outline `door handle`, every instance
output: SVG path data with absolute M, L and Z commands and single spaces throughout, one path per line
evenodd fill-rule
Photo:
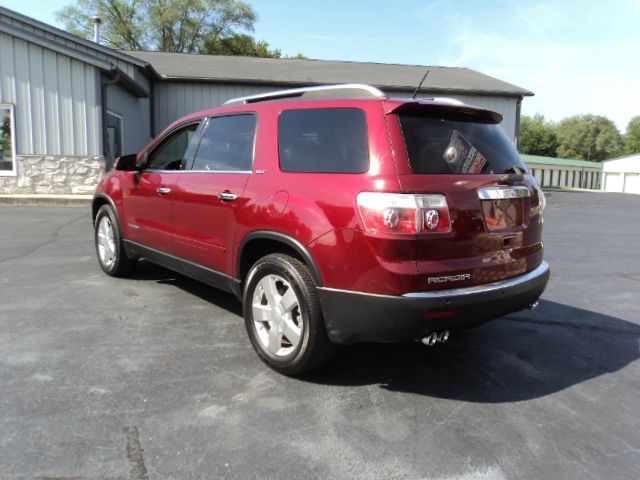
M 171 191 L 171 189 L 166 187 L 160 187 L 155 191 L 161 195 L 165 195 L 170 193 Z
M 218 194 L 218 198 L 224 201 L 232 201 L 236 200 L 238 195 L 228 192 L 222 192 Z

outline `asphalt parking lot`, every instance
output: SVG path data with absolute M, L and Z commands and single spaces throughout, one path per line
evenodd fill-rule
M 535 479 L 637 479 L 640 464 L 640 195 L 555 192 L 548 198 L 545 226 L 546 257 L 552 267 L 552 279 L 537 310 L 520 312 L 451 338 L 447 344 L 431 349 L 418 344 L 362 345 L 342 349 L 326 369 L 302 379 L 283 378 L 260 363 L 246 337 L 238 300 L 152 265 L 142 264 L 132 279 L 114 279 L 102 274 L 94 257 L 90 217 L 87 208 L 0 206 L 0 479 L 285 479 Z

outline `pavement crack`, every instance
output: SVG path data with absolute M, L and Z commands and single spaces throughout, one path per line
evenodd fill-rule
M 586 330 L 590 331 L 621 335 L 633 335 L 640 336 L 640 327 L 636 330 L 626 329 L 618 329 L 603 327 L 591 324 L 581 323 L 570 323 L 552 320 L 537 320 L 521 317 L 510 316 L 501 318 L 501 320 L 538 325 L 540 324 L 545 325 L 561 327 L 578 330 Z
M 149 476 L 144 462 L 143 449 L 140 443 L 138 429 L 136 426 L 126 426 L 122 427 L 122 431 L 126 436 L 126 452 L 130 467 L 130 480 L 149 480 Z
M 14 260 L 20 259 L 28 256 L 32 254 L 41 248 L 57 241 L 59 237 L 60 232 L 65 228 L 77 222 L 86 218 L 85 213 L 81 216 L 67 222 L 63 224 L 56 226 L 52 233 L 50 238 L 42 242 L 31 247 L 25 251 L 17 255 L 16 255 L 2 259 L 0 259 L 0 263 L 5 263 Z

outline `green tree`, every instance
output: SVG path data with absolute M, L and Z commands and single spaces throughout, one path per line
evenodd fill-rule
M 11 127 L 10 118 L 7 114 L 2 120 L 0 127 L 0 158 L 4 157 L 3 156 L 3 152 L 7 151 L 11 151 L 12 147 L 11 138 Z
M 269 50 L 269 44 L 265 41 L 256 41 L 252 36 L 245 34 L 234 34 L 223 38 L 211 36 L 205 39 L 202 48 L 201 53 L 220 55 L 245 56 L 271 58 L 281 58 L 281 52 L 279 49 Z
M 557 153 L 559 157 L 580 159 L 590 161 L 599 161 L 618 156 L 623 150 L 623 140 L 622 136 L 613 122 L 604 116 L 590 115 L 573 116 L 565 119 L 558 124 L 557 133 L 559 144 Z
M 640 115 L 631 119 L 628 124 L 626 129 L 626 133 L 624 138 L 625 142 L 625 153 L 629 154 L 640 153 Z
M 520 133 L 518 142 L 521 153 L 526 154 L 555 157 L 557 155 L 558 141 L 556 130 L 556 126 L 550 122 L 546 122 L 544 116 L 538 113 L 533 117 L 522 115 L 520 125 Z
M 119 49 L 146 50 L 157 50 L 167 52 L 196 53 L 200 51 L 206 39 L 216 39 L 225 38 L 236 34 L 238 29 L 252 31 L 257 15 L 250 5 L 240 0 L 76 0 L 74 4 L 66 6 L 56 13 L 56 18 L 67 31 L 88 39 L 92 39 L 93 15 L 102 19 L 102 37 L 106 46 Z
M 298 59 L 307 60 L 310 58 L 305 55 L 301 53 L 297 53 L 296 55 L 290 56 L 289 55 L 285 56 L 285 58 L 290 59 Z

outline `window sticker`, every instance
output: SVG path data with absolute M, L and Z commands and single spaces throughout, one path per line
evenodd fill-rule
M 486 158 L 461 134 L 458 130 L 454 129 L 449 143 L 443 155 L 443 158 L 453 173 L 472 174 L 480 174 L 487 162 Z

